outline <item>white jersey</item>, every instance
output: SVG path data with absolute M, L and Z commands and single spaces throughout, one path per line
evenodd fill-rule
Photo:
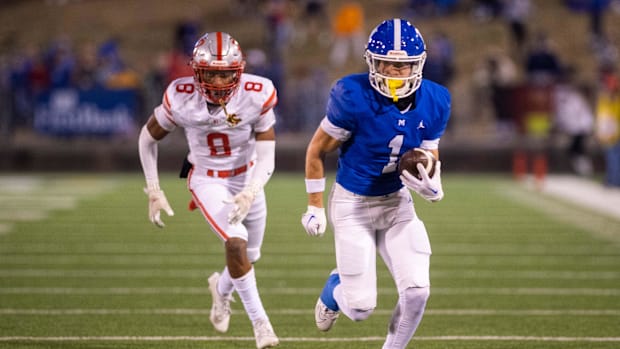
M 194 169 L 223 171 L 237 168 L 250 164 L 255 158 L 255 133 L 267 131 L 275 124 L 275 115 L 272 108 L 277 104 L 277 94 L 271 79 L 244 73 L 241 77 L 239 89 L 224 107 L 208 108 L 206 99 L 197 88 L 192 77 L 182 77 L 171 82 L 164 93 L 162 104 L 155 108 L 154 115 L 161 127 L 169 132 L 179 127 L 184 128 L 190 152 L 187 159 L 194 165 Z

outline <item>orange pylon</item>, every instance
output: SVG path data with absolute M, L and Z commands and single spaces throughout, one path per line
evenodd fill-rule
M 548 171 L 548 165 L 547 158 L 545 154 L 537 154 L 534 159 L 533 166 L 533 171 L 537 189 L 542 189 L 546 175 Z

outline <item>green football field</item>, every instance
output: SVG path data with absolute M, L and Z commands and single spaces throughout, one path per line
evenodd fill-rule
M 197 211 L 186 210 L 189 197 L 183 181 L 169 174 L 161 180 L 176 216 L 163 218 L 167 226 L 161 230 L 147 220 L 147 205 L 141 174 L 99 175 L 60 174 L 39 176 L 0 174 L 0 348 L 255 348 L 251 326 L 239 300 L 234 304 L 230 330 L 225 334 L 216 333 L 208 319 L 211 302 L 206 278 L 223 267 L 223 248 Z M 424 318 L 409 348 L 474 349 L 620 348 L 620 222 L 570 205 L 519 186 L 508 177 L 492 176 L 444 176 L 445 200 L 431 205 L 415 196 L 417 211 L 427 226 L 433 249 L 431 264 L 432 294 Z M 302 174 L 275 174 L 267 188 L 269 212 L 268 230 L 256 273 L 264 305 L 281 340 L 280 348 L 381 348 L 396 297 L 394 286 L 385 268 L 380 262 L 378 307 L 369 320 L 356 323 L 342 317 L 329 333 L 321 333 L 314 327 L 313 308 L 328 273 L 334 266 L 332 234 L 329 230 L 323 238 L 308 238 L 298 221 L 307 204 Z

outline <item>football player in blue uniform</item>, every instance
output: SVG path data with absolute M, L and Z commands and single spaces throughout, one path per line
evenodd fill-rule
M 378 252 L 390 271 L 397 287 L 399 298 L 391 319 L 383 348 L 406 348 L 421 320 L 430 292 L 429 266 L 431 249 L 425 226 L 415 213 L 410 189 L 428 201 L 435 202 L 443 198 L 441 178 L 441 164 L 438 160 L 432 178 L 419 163 L 421 180 L 405 171 L 400 176 L 397 170 L 399 159 L 404 152 L 415 147 L 427 149 L 439 160 L 438 144 L 449 119 L 451 99 L 447 88 L 421 77 L 426 56 L 425 44 L 419 31 L 409 22 L 403 19 L 391 19 L 383 22 L 372 31 L 364 54 L 370 73 L 349 75 L 336 82 L 331 90 L 325 118 L 321 122 L 307 148 L 305 167 L 308 207 L 301 220 L 305 230 L 311 237 L 324 235 L 327 222 L 323 200 L 325 185 L 324 158 L 327 153 L 339 150 L 337 175 L 329 196 L 328 215 L 334 231 L 337 267 L 329 276 L 315 307 L 316 326 L 323 331 L 329 331 L 341 312 L 354 321 L 366 320 L 375 309 L 377 300 L 376 256 Z

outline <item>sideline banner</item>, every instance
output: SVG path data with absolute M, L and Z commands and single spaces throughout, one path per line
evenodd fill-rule
M 100 88 L 95 88 L 89 90 L 67 89 L 55 89 L 47 91 L 38 96 L 34 110 L 34 127 L 36 131 L 45 134 L 57 136 L 110 136 L 130 133 L 135 129 L 137 94 L 135 90 L 111 90 Z

